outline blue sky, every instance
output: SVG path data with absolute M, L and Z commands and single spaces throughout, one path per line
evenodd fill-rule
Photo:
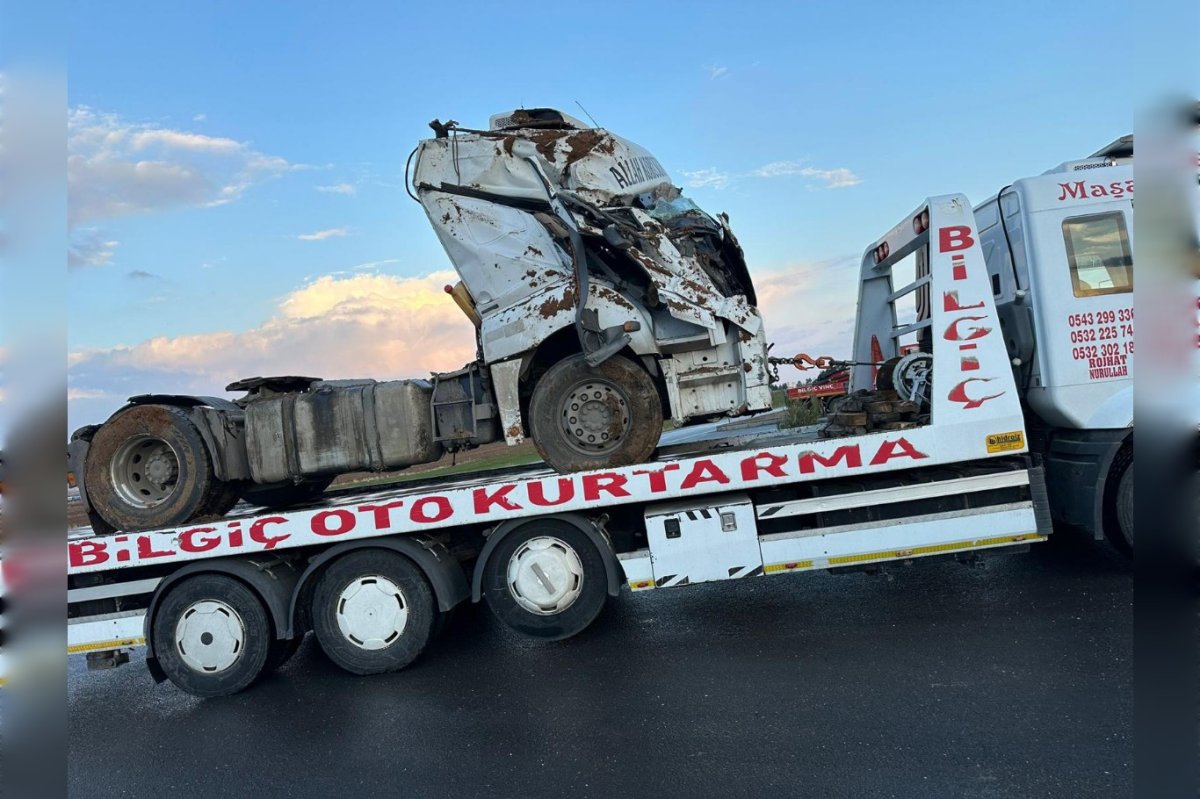
M 1079 12 L 1055 3 L 962 4 L 811 4 L 612 3 L 543 5 L 205 2 L 74 4 L 69 45 L 74 266 L 69 273 L 71 423 L 100 422 L 127 394 L 151 390 L 219 390 L 232 369 L 385 378 L 456 366 L 469 330 L 456 316 L 427 310 L 448 262 L 420 208 L 402 190 L 403 162 L 435 116 L 482 128 L 490 114 L 520 106 L 554 106 L 581 117 L 577 100 L 605 127 L 650 149 L 689 195 L 710 212 L 728 211 L 754 272 L 777 289 L 765 323 L 791 347 L 844 355 L 853 312 L 854 264 L 866 245 L 928 195 L 960 190 L 978 202 L 1010 181 L 1093 151 L 1133 128 L 1136 91 L 1132 73 L 1110 54 L 1102 80 L 1081 80 L 1083 55 L 1129 53 L 1128 31 L 1120 24 L 1089 24 L 1082 39 Z M 1118 19 L 1125 4 L 1092 3 L 1088 20 Z M 329 327 L 307 324 L 307 340 L 293 341 L 302 321 L 320 316 Z M 438 343 L 448 340 L 445 362 L 437 363 Z

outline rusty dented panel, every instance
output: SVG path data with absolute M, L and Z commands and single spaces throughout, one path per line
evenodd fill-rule
M 429 407 L 432 389 L 426 381 L 361 382 L 356 384 L 318 383 L 310 390 L 251 403 L 246 410 L 247 447 L 251 472 L 255 482 L 268 483 L 308 476 L 366 470 L 383 470 L 438 460 L 443 452 L 441 445 L 434 442 Z

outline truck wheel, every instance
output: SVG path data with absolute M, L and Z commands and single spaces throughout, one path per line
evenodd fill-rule
M 562 473 L 643 463 L 649 459 L 658 444 L 663 425 L 661 401 L 652 378 L 632 361 L 619 355 L 612 356 L 597 367 L 588 366 L 583 355 L 574 355 L 558 362 L 543 375 L 534 387 L 529 411 L 533 442 L 546 463 Z
M 1132 461 L 1124 472 L 1118 485 L 1116 509 L 1117 513 L 1118 529 L 1128 551 L 1132 554 L 1134 547 L 1134 486 Z
M 281 510 L 312 501 L 321 495 L 333 481 L 333 476 L 304 481 L 297 484 L 287 484 L 279 486 L 253 487 L 246 490 L 241 497 L 251 504 L 274 510 Z
M 584 532 L 566 522 L 549 520 L 525 525 L 507 535 L 490 555 L 482 576 L 482 589 L 491 610 L 503 622 L 516 631 L 545 640 L 562 640 L 578 634 L 593 622 L 602 609 L 607 597 L 607 576 L 602 554 Z
M 152 633 L 155 656 L 169 679 L 185 692 L 202 697 L 225 696 L 241 691 L 255 681 L 264 670 L 271 645 L 271 627 L 266 608 L 252 590 L 234 578 L 218 574 L 201 574 L 187 579 L 172 589 L 161 602 L 153 622 Z
M 241 499 L 245 484 L 239 481 L 214 481 L 215 485 L 198 516 L 220 518 L 226 515 Z
M 1126 555 L 1132 556 L 1134 551 L 1134 482 L 1132 457 L 1123 470 L 1112 495 L 1112 509 L 1109 515 L 1109 537 L 1113 544 Z
M 1131 447 L 1124 447 L 1114 458 L 1110 469 L 1105 492 L 1102 522 L 1104 533 L 1111 543 L 1125 555 L 1132 556 L 1134 544 L 1133 469 L 1133 455 Z
M 219 484 L 214 475 L 208 451 L 199 433 L 183 411 L 169 406 L 145 405 L 131 408 L 102 425 L 92 440 L 85 467 L 86 487 L 90 504 L 102 518 L 119 530 L 132 531 L 152 529 L 182 524 L 203 512 Z
M 424 575 L 412 561 L 394 552 L 378 549 L 353 551 L 338 559 L 325 571 L 314 592 L 312 612 L 314 632 L 324 652 L 337 665 L 354 674 L 364 675 L 396 671 L 408 665 L 420 655 L 431 637 L 436 609 L 431 589 Z
M 877 391 L 888 391 L 895 390 L 894 374 L 895 370 L 901 359 L 900 357 L 893 357 L 882 362 L 877 369 L 875 387 Z

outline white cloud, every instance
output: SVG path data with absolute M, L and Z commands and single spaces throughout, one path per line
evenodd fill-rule
M 728 67 L 717 65 L 711 65 L 707 68 L 709 72 L 709 76 L 711 80 L 716 80 L 727 76 L 729 72 Z
M 730 183 L 733 178 L 729 173 L 722 172 L 713 167 L 694 171 L 686 171 L 682 172 L 689 188 L 706 188 L 723 189 Z
M 806 352 L 814 357 L 827 355 L 837 358 L 848 358 L 851 354 L 857 287 L 854 273 L 860 264 L 857 256 L 845 256 L 814 262 L 800 263 L 754 274 L 754 282 L 768 337 L 775 345 L 772 355 L 789 357 L 799 352 Z M 815 372 L 803 372 L 782 367 L 779 377 L 786 382 L 813 376 Z
M 227 154 L 238 152 L 246 146 L 232 139 L 158 128 L 151 128 L 134 132 L 129 139 L 130 147 L 136 151 L 159 147 L 180 151 Z
M 749 178 L 759 178 L 764 179 L 799 176 L 816 179 L 820 183 L 810 183 L 809 189 L 832 189 L 849 187 L 862 183 L 861 178 L 847 168 L 822 169 L 806 166 L 804 161 L 794 160 L 782 160 L 767 163 L 744 173 L 727 173 L 712 167 L 701 170 L 683 173 L 690 188 L 703 188 L 722 189 L 742 179 Z
M 832 189 L 849 187 L 862 183 L 861 178 L 848 169 L 840 168 L 826 170 L 807 168 L 800 173 L 806 176 L 815 177 L 825 182 L 820 188 Z
M 207 117 L 206 113 L 197 113 L 192 118 L 194 122 L 201 122 L 206 121 Z
M 848 168 L 821 169 L 804 165 L 803 161 L 786 160 L 768 163 L 751 171 L 750 175 L 761 178 L 770 178 L 788 176 L 799 176 L 813 178 L 821 182 L 820 185 L 810 185 L 809 189 L 832 189 L 849 187 L 862 183 L 861 178 Z
M 110 240 L 100 229 L 92 227 L 74 231 L 70 238 L 68 254 L 68 265 L 70 269 L 104 266 L 111 262 L 119 242 L 115 240 Z
M 67 391 L 67 400 L 70 402 L 75 401 L 105 399 L 110 398 L 112 395 L 108 392 L 97 389 L 76 388 L 70 387 Z
M 356 192 L 356 187 L 348 183 L 337 183 L 339 184 L 317 186 L 317 191 L 325 193 L 332 193 L 346 195 L 354 195 Z
M 401 259 L 385 259 L 358 264 L 351 267 L 349 271 L 366 271 L 373 270 L 381 266 L 394 263 L 399 263 Z
M 802 161 L 796 161 L 786 160 L 784 161 L 777 161 L 769 163 L 752 170 L 750 174 L 756 177 L 774 177 L 804 174 L 805 168 Z
M 338 228 L 332 228 L 299 235 L 298 239 L 304 241 L 321 241 L 337 237 L 343 237 L 347 235 L 348 231 L 348 227 L 340 227 Z
M 79 106 L 68 111 L 68 218 L 70 226 L 133 214 L 158 212 L 180 208 L 221 205 L 238 199 L 249 187 L 296 167 L 280 157 L 257 152 L 247 143 L 228 138 L 164 128 L 156 125 L 130 122 L 117 115 Z
M 474 328 L 444 291 L 444 286 L 458 280 L 454 272 L 446 270 L 412 278 L 370 274 L 343 277 L 321 276 L 282 298 L 272 317 L 252 329 L 155 338 L 134 345 L 73 351 L 68 360 L 71 383 L 109 395 L 95 398 L 81 398 L 69 408 L 73 425 L 100 421 L 119 406 L 121 398 L 149 391 L 212 394 L 234 379 L 251 375 L 310 374 L 330 379 L 361 377 L 384 379 L 427 376 L 429 372 L 450 370 L 475 358 Z

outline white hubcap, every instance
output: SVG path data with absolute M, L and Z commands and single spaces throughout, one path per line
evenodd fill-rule
M 217 673 L 229 668 L 240 658 L 245 641 L 245 628 L 242 619 L 231 606 L 217 600 L 206 600 L 194 603 L 185 610 L 177 623 L 175 631 L 175 644 L 178 652 L 185 664 L 193 670 L 208 673 Z
M 336 613 L 339 629 L 346 638 L 358 647 L 369 650 L 379 650 L 391 645 L 402 635 L 408 619 L 408 609 L 402 592 L 398 585 L 383 576 L 364 576 L 354 580 L 344 588 L 338 599 Z
M 552 615 L 563 612 L 575 602 L 581 594 L 584 577 L 582 564 L 576 551 L 563 541 L 553 537 L 537 537 L 524 542 L 513 555 L 508 563 L 507 578 L 511 595 L 522 608 L 538 615 Z

